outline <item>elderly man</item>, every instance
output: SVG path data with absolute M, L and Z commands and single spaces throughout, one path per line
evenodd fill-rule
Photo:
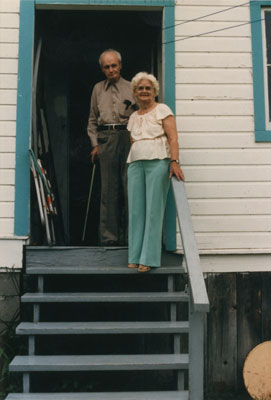
M 99 62 L 106 79 L 100 82 L 95 85 L 91 97 L 90 112 L 87 131 L 91 141 L 92 147 L 91 158 L 93 163 L 96 156 L 99 158 L 101 177 L 100 231 L 100 244 L 104 246 L 120 245 L 120 241 L 121 221 L 123 221 L 122 234 L 124 242 L 126 241 L 127 229 L 127 199 L 126 176 L 126 161 L 129 150 L 130 144 L 129 134 L 127 130 L 127 124 L 129 117 L 135 109 L 134 98 L 133 98 L 129 82 L 121 77 L 121 71 L 122 65 L 120 53 L 112 49 L 107 49 L 100 55 Z M 124 217 L 122 214 L 122 204 L 124 207 Z

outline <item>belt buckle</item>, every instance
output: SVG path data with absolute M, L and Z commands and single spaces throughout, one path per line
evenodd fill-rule
M 116 125 L 118 124 L 112 124 L 112 128 L 113 130 L 117 130 Z

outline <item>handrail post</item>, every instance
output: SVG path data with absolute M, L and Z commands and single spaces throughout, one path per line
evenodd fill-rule
M 189 312 L 189 400 L 204 400 L 204 326 L 205 312 L 198 312 L 193 310 L 192 298 L 190 295 Z

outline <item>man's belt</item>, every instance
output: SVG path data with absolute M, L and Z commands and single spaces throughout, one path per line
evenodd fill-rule
M 104 125 L 100 125 L 97 127 L 97 131 L 114 130 L 125 130 L 127 129 L 127 125 L 125 124 L 106 124 Z

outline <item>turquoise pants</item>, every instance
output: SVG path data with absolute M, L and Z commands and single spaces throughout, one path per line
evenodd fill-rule
M 152 267 L 159 267 L 161 264 L 161 256 L 162 236 L 163 220 L 170 181 L 169 176 L 169 166 L 170 160 L 166 159 L 160 160 L 157 159 L 153 160 L 143 160 L 132 162 L 128 168 L 128 193 L 129 215 L 129 248 L 128 263 L 140 264 Z

